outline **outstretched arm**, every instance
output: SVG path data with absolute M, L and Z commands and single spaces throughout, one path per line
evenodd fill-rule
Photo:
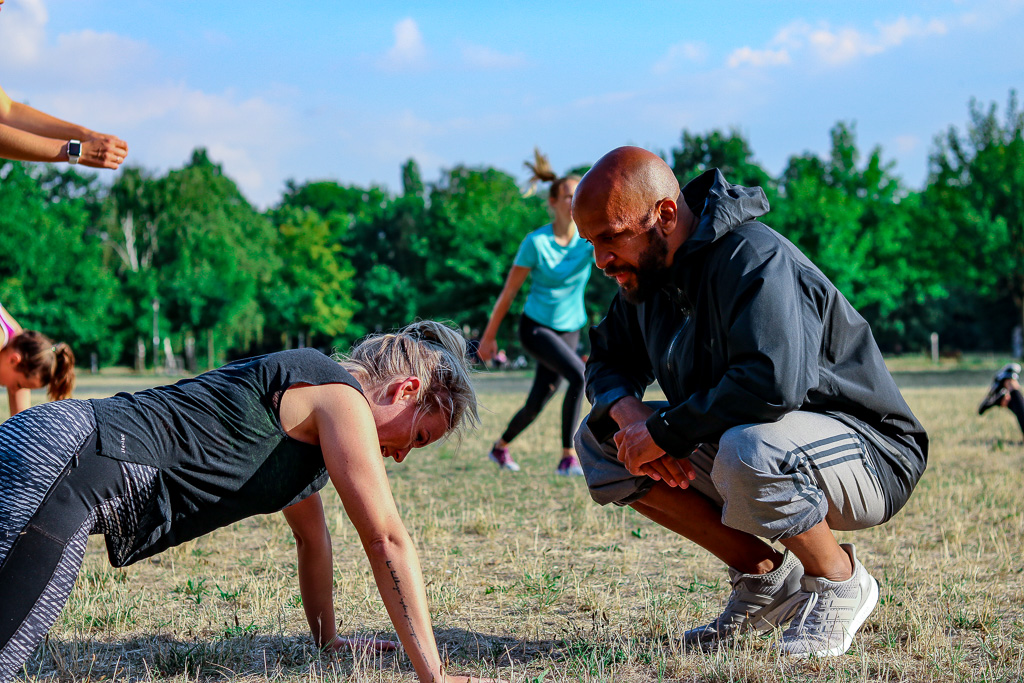
M 25 161 L 60 162 L 68 160 L 67 144 L 70 139 L 78 139 L 82 144 L 82 152 L 79 163 L 90 167 L 117 169 L 128 153 L 127 143 L 115 136 L 98 133 L 82 126 L 58 119 L 22 103 L 14 102 L 0 87 L 0 158 Z
M 387 477 L 372 415 L 362 395 L 350 386 L 336 384 L 323 387 L 315 404 L 314 415 L 318 437 L 332 482 L 338 491 L 347 514 L 357 530 L 373 571 L 374 577 L 389 616 L 420 681 L 426 682 L 467 681 L 465 677 L 445 677 L 432 629 L 423 579 L 416 551 L 396 508 Z
M 532 269 L 522 266 L 513 265 L 508 275 L 502 290 L 492 310 L 489 320 L 482 336 L 478 353 L 482 360 L 489 361 L 497 351 L 497 345 L 496 338 L 498 330 L 512 303 Z

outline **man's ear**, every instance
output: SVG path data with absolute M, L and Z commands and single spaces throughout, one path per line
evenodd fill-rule
M 658 214 L 659 221 L 658 226 L 666 238 L 679 228 L 678 213 L 678 207 L 674 199 L 666 198 L 658 202 L 655 209 Z

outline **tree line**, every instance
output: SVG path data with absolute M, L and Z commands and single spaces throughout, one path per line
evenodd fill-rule
M 514 177 L 498 169 L 459 165 L 426 183 L 413 159 L 403 164 L 401 193 L 323 181 L 289 182 L 278 204 L 263 212 L 255 209 L 203 149 L 196 149 L 188 163 L 161 176 L 130 166 L 108 187 L 81 170 L 0 160 L 0 300 L 24 325 L 70 343 L 81 359 L 93 356 L 102 364 L 163 364 L 166 349 L 195 370 L 243 355 L 303 345 L 344 348 L 366 333 L 394 328 L 419 317 L 452 321 L 472 336 L 482 330 L 523 235 L 549 220 L 544 197 L 524 196 Z M 682 183 L 715 166 L 733 183 L 763 187 L 773 208 L 764 221 L 790 239 L 816 263 L 869 321 L 882 348 L 890 353 L 923 351 L 932 332 L 938 332 L 945 349 L 1009 351 L 1012 327 L 1021 324 L 1024 295 L 1024 114 L 1013 91 L 1004 109 L 971 101 L 965 130 L 952 127 L 936 136 L 929 157 L 929 177 L 923 190 L 908 189 L 878 147 L 864 154 L 857 147 L 855 125 L 841 121 L 832 128 L 830 153 L 792 155 L 779 177 L 758 166 L 749 144 L 738 131 L 682 132 L 679 144 L 663 155 Z M 595 275 L 586 299 L 592 323 L 600 319 L 615 289 L 613 281 Z M 501 331 L 506 348 L 517 348 L 512 315 Z

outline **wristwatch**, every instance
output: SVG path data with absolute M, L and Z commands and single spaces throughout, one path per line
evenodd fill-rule
M 68 142 L 67 148 L 68 160 L 68 164 L 78 164 L 82 150 L 82 143 L 78 140 L 73 139 Z

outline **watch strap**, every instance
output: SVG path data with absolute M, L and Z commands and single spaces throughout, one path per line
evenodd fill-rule
M 78 164 L 82 150 L 82 146 L 81 141 L 73 139 L 68 142 L 67 148 L 68 162 L 70 164 Z

